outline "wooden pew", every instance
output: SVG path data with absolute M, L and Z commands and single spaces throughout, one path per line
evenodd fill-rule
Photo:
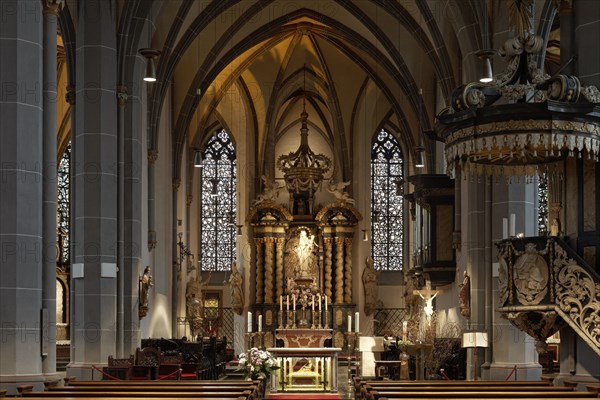
M 248 400 L 252 394 L 252 390 L 247 390 L 212 392 L 206 392 L 197 390 L 193 391 L 176 391 L 174 390 L 162 392 L 151 390 L 147 391 L 121 392 L 101 390 L 95 391 L 53 391 L 44 392 L 23 392 L 21 396 L 26 397 L 53 398 L 97 398 L 101 396 L 109 398 L 141 398 L 145 399 L 150 398 L 202 398 L 231 398 L 236 399 L 241 398 Z
M 193 381 L 179 381 L 177 382 L 160 380 L 142 381 L 130 381 L 126 380 L 116 381 L 104 381 L 96 380 L 95 381 L 70 379 L 68 386 L 99 386 L 103 387 L 122 386 L 126 385 L 129 386 L 150 387 L 161 386 L 178 386 L 176 387 L 189 386 L 199 387 L 206 386 L 244 386 L 257 385 L 261 382 L 257 380 L 250 381 L 246 380 L 215 380 Z
M 473 391 L 456 391 L 452 390 L 446 391 L 377 391 L 375 390 L 370 392 L 374 400 L 393 399 L 454 399 L 498 399 L 515 398 L 530 399 L 534 398 L 553 399 L 568 399 L 591 398 L 597 398 L 597 394 L 592 392 L 556 391 L 557 392 L 527 391 L 514 391 L 510 392 L 496 391 L 497 392 L 483 390 Z
M 0 389 L 0 397 L 5 397 L 7 392 L 7 390 L 5 389 Z
M 112 392 L 137 392 L 141 390 L 154 392 L 158 393 L 173 392 L 220 392 L 251 391 L 255 391 L 255 386 L 251 385 L 245 386 L 208 385 L 199 387 L 197 386 L 177 385 L 165 386 L 167 385 L 154 386 L 143 389 L 136 385 L 124 385 L 120 386 L 111 386 L 107 388 L 104 388 L 100 386 L 76 386 L 54 387 L 49 389 L 49 391 L 56 392 L 94 392 L 96 393 L 109 391 Z
M 213 396 L 215 397 L 196 397 L 202 400 L 247 400 L 247 397 L 243 396 L 231 397 Z M 179 397 L 145 397 L 144 400 L 179 400 Z M 83 399 L 87 400 L 90 397 L 78 397 L 69 395 L 64 397 L 57 397 L 63 400 L 78 400 Z M 28 400 L 48 400 L 48 397 L 37 396 L 31 396 L 27 395 Z M 98 400 L 114 400 L 114 397 L 100 396 L 91 396 Z M 140 400 L 140 397 L 135 397 L 119 397 L 119 400 Z M 39 393 L 48 393 L 46 392 L 36 392 Z

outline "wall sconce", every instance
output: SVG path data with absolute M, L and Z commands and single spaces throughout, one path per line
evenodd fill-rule
M 380 212 L 379 210 L 373 210 L 372 213 L 372 221 L 373 223 L 377 223 L 379 222 L 379 218 Z
M 154 59 L 160 55 L 160 51 L 156 49 L 148 48 L 143 48 L 138 51 L 146 60 L 146 71 L 143 80 L 147 82 L 156 82 L 156 70 L 154 62 Z
M 363 229 L 362 232 L 363 232 L 363 236 L 362 240 L 366 242 L 370 239 L 369 238 L 368 232 L 370 232 L 366 229 Z
M 481 50 L 475 53 L 483 62 L 483 66 L 481 78 L 478 80 L 482 83 L 488 83 L 493 81 L 493 74 L 491 62 L 492 57 L 495 55 L 496 51 L 492 49 L 484 49 L 486 50 Z
M 424 155 L 423 155 L 425 148 L 422 146 L 416 146 L 415 149 L 415 167 L 418 168 L 422 168 L 425 166 L 424 159 Z
M 218 192 L 218 187 L 219 179 L 217 178 L 211 178 L 210 181 L 212 185 L 211 192 L 211 196 L 217 196 Z
M 194 167 L 199 168 L 203 167 L 202 166 L 202 155 L 200 151 L 198 150 L 195 151 L 194 162 Z

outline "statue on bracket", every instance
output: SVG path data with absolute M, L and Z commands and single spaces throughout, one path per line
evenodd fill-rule
M 232 307 L 233 311 L 237 314 L 242 315 L 244 304 L 243 290 L 242 287 L 243 281 L 241 276 L 239 272 L 235 260 L 231 267 L 231 275 L 229 280 L 229 284 L 231 289 Z
M 378 297 L 378 288 L 377 284 L 378 274 L 375 270 L 373 264 L 373 260 L 371 256 L 366 257 L 366 266 L 363 271 L 362 278 L 364 292 L 365 298 L 364 310 L 366 315 L 372 315 L 377 305 Z
M 347 203 L 352 205 L 356 202 L 349 195 L 345 190 L 346 187 L 350 185 L 350 181 L 346 182 L 342 182 L 336 183 L 332 177 L 328 185 L 328 189 L 329 193 L 333 194 L 337 201 L 343 203 Z
M 151 267 L 147 266 L 144 271 L 142 276 L 139 279 L 140 283 L 139 296 L 139 318 L 141 319 L 146 316 L 149 308 L 149 289 L 154 286 L 153 279 L 150 273 L 150 268 Z
M 261 179 L 263 183 L 263 193 L 258 195 L 256 199 L 253 202 L 253 207 L 265 201 L 275 201 L 275 198 L 279 196 L 279 192 L 284 186 L 277 183 L 265 175 L 261 175 Z
M 202 278 L 199 270 L 195 269 L 196 273 L 196 277 L 189 280 L 186 286 L 186 318 L 189 324 L 192 336 L 195 337 L 201 333 L 202 324 L 204 317 L 204 305 L 202 299 L 202 291 L 211 277 L 212 271 L 209 271 L 208 277 L 204 280 Z

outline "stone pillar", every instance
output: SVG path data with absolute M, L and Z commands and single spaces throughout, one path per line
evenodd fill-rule
M 255 303 L 258 304 L 263 303 L 264 299 L 264 294 L 263 290 L 264 286 L 264 273 L 263 269 L 264 261 L 263 252 L 263 248 L 264 238 L 255 238 L 256 252 L 256 276 L 255 274 L 256 284 L 255 288 L 256 292 L 256 296 Z
M 42 345 L 46 354 L 43 358 L 43 374 L 52 375 L 56 373 L 56 253 L 57 231 L 57 150 L 56 115 L 57 81 L 57 19 L 58 5 L 53 1 L 43 1 L 43 144 L 43 241 L 42 294 L 43 330 Z
M 275 240 L 271 237 L 264 238 L 265 244 L 265 279 L 264 302 L 266 304 L 273 304 L 273 277 L 274 279 L 273 270 L 273 245 Z
M 37 0 L 2 1 L 3 12 L 0 27 L 0 67 L 2 83 L 2 97 L 0 103 L 1 126 L 0 169 L 0 262 L 2 273 L 0 280 L 0 334 L 2 338 L 0 356 L 0 382 L 9 389 L 9 394 L 16 394 L 15 384 L 22 381 L 41 382 L 42 362 L 40 343 L 40 311 L 42 307 L 42 213 L 43 197 L 42 164 L 43 122 L 42 69 L 43 63 L 41 2 Z M 20 65 L 15 60 L 28 60 Z M 36 389 L 44 389 L 39 383 Z
M 117 293 L 117 349 L 116 351 L 117 357 L 122 358 L 127 357 L 124 353 L 124 327 L 125 315 L 124 302 L 125 290 L 124 285 L 125 271 L 124 246 L 125 242 L 124 233 L 125 224 L 124 217 L 125 200 L 124 185 L 124 155 L 125 139 L 124 135 L 125 127 L 124 114 L 128 96 L 128 90 L 126 86 L 121 85 L 117 87 L 117 103 L 118 107 L 117 111 L 118 129 L 118 192 L 117 217 L 118 222 L 117 235 L 117 262 L 118 268 Z
M 344 273 L 345 277 L 344 282 L 344 302 L 348 304 L 352 302 L 352 244 L 352 238 L 344 238 L 345 250 Z
M 179 291 L 179 283 L 182 279 L 181 269 L 185 266 L 177 264 L 184 261 L 179 259 L 178 230 L 178 191 L 181 181 L 177 178 L 172 181 L 172 253 L 173 265 L 172 272 L 171 289 L 172 331 L 174 335 L 177 332 L 178 324 L 177 318 L 180 314 L 180 298 L 185 298 L 186 293 L 181 294 Z M 183 306 L 183 314 L 186 315 L 185 310 L 185 303 Z M 186 288 L 183 284 L 182 288 Z
M 117 240 L 117 117 L 116 90 L 117 62 L 115 10 L 110 0 L 92 0 L 79 3 L 76 52 L 77 102 L 77 117 L 74 131 L 75 143 L 73 151 L 77 158 L 72 200 L 75 204 L 77 241 L 74 247 L 72 273 L 72 332 L 71 336 L 72 352 L 68 373 L 82 379 L 92 379 L 92 365 L 106 364 L 108 356 L 116 354 L 117 270 L 116 244 Z
M 276 291 L 276 299 L 283 295 L 283 270 L 284 250 L 285 238 L 276 238 L 276 265 L 275 269 L 276 285 L 275 289 Z
M 332 297 L 332 256 L 333 238 L 325 238 L 324 241 L 325 252 L 324 269 L 324 293 L 330 300 Z
M 573 29 L 574 35 L 574 54 L 578 56 L 576 68 L 574 72 L 579 78 L 582 85 L 586 86 L 593 85 L 600 88 L 600 74 L 598 74 L 599 63 L 597 49 L 597 41 L 589 39 L 592 38 L 598 38 L 600 35 L 600 25 L 598 22 L 600 19 L 600 9 L 595 1 L 575 1 L 573 6 L 574 16 L 574 25 Z M 562 19 L 561 21 L 561 32 L 562 30 Z
M 343 262 L 344 242 L 343 238 L 338 237 L 334 239 L 336 244 L 335 273 L 335 304 L 342 304 L 344 300 L 344 267 Z

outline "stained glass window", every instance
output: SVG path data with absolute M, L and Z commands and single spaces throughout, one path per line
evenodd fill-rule
M 538 176 L 538 227 L 539 235 L 545 236 L 548 231 L 548 176 L 547 172 L 540 172 Z
M 383 129 L 377 135 L 372 147 L 371 160 L 371 207 L 372 255 L 375 269 L 382 270 L 401 270 L 403 261 L 403 199 L 401 191 L 403 179 L 403 157 L 398 142 L 392 134 Z
M 57 175 L 58 182 L 57 189 L 57 241 L 59 248 L 59 266 L 64 266 L 69 264 L 70 256 L 69 251 L 70 197 L 70 169 L 71 147 L 71 143 L 69 142 L 61 158 L 58 166 Z
M 209 141 L 204 151 L 201 171 L 201 192 L 200 196 L 201 218 L 200 234 L 201 238 L 200 259 L 200 268 L 205 271 L 229 271 L 232 263 L 236 258 L 236 172 L 237 168 L 235 150 L 229 135 L 225 130 L 217 131 Z

